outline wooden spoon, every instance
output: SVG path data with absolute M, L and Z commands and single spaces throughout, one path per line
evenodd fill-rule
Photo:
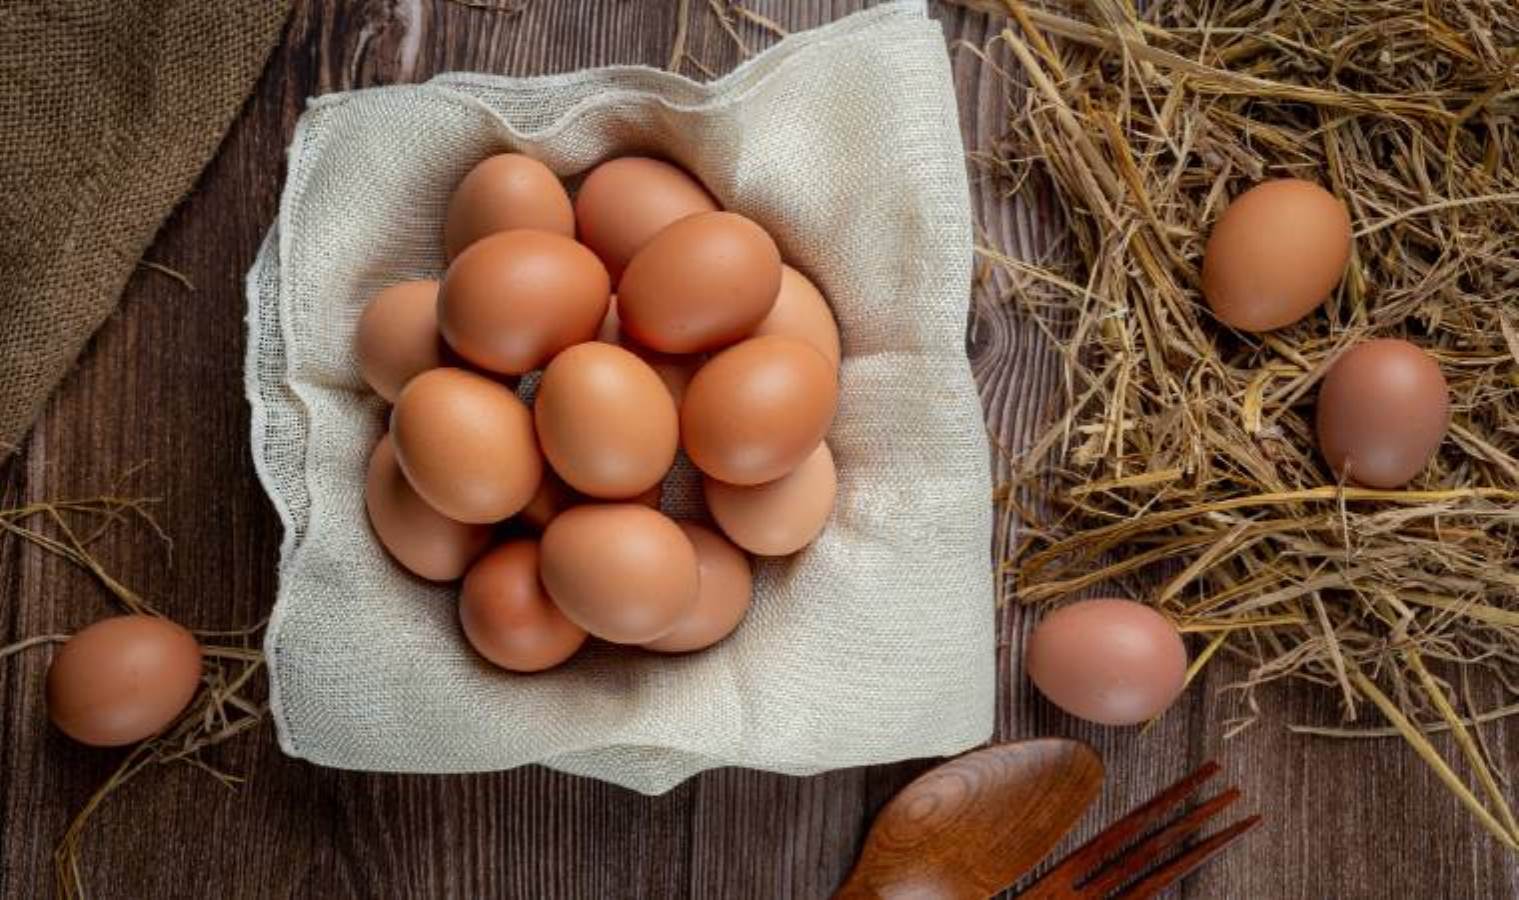
M 1073 826 L 1099 792 L 1104 776 L 1102 763 L 1092 748 L 1075 740 L 1048 738 L 996 745 L 965 754 L 920 776 L 889 801 L 875 820 L 858 863 L 833 900 L 984 899 L 1007 887 L 1035 867 Z

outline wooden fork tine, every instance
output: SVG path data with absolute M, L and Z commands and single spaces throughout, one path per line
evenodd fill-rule
M 1261 815 L 1252 815 L 1195 845 L 1186 852 L 1148 875 L 1142 880 L 1118 895 L 1121 900 L 1147 900 L 1182 878 L 1212 857 L 1220 853 L 1235 841 L 1261 823 Z
M 1080 886 L 1082 893 L 1089 896 L 1102 897 L 1143 872 L 1158 858 L 1204 826 L 1207 821 L 1239 799 L 1241 795 L 1237 788 L 1232 787 L 1200 805 L 1131 849 L 1105 867 L 1097 877 Z
M 1032 890 L 1037 891 L 1041 885 L 1074 884 L 1097 869 L 1104 860 L 1152 825 L 1156 823 L 1174 807 L 1180 804 L 1203 783 L 1215 775 L 1220 769 L 1219 763 L 1210 760 L 1151 800 L 1137 808 L 1070 854 L 1037 882 Z

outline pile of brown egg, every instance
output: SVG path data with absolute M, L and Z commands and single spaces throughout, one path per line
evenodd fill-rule
M 839 333 L 827 301 L 804 275 L 783 263 L 776 241 L 752 220 L 722 209 L 696 178 L 664 161 L 632 157 L 608 160 L 588 173 L 573 199 L 550 169 L 525 155 L 507 153 L 480 162 L 458 184 L 448 206 L 442 243 L 450 264 L 442 280 L 394 284 L 371 299 L 358 325 L 355 347 L 364 379 L 391 407 L 388 429 L 370 456 L 365 503 L 374 533 L 395 561 L 424 580 L 461 582 L 459 613 L 463 633 L 482 657 L 507 671 L 537 672 L 567 661 L 590 636 L 664 652 L 691 652 L 719 642 L 737 627 L 751 605 L 752 555 L 790 555 L 814 541 L 831 515 L 837 483 L 833 458 L 824 440 L 838 403 Z M 659 511 L 663 485 L 681 449 L 701 473 L 706 506 L 717 527 L 671 519 Z M 516 391 L 522 375 L 538 378 L 531 408 Z

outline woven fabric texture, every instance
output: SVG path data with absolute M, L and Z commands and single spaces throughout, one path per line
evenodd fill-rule
M 964 349 L 973 246 L 966 175 L 944 36 L 919 3 L 898 1 L 789 38 L 719 81 L 703 85 L 647 68 L 613 68 L 531 80 L 452 74 L 424 84 L 331 95 L 313 101 L 296 130 L 280 214 L 248 279 L 250 333 L 247 372 L 257 469 L 286 526 L 277 604 L 266 640 L 278 737 L 286 753 L 338 768 L 417 772 L 497 770 L 534 762 L 656 794 L 709 767 L 742 766 L 797 774 L 962 750 L 988 738 L 993 726 L 994 644 L 989 455 L 980 406 Z M 753 611 L 738 632 L 708 652 L 671 658 L 597 643 L 549 674 L 513 677 L 477 659 L 458 632 L 452 588 L 424 584 L 392 565 L 367 528 L 362 497 L 367 454 L 384 426 L 384 403 L 364 388 L 351 348 L 356 321 L 368 296 L 396 281 L 441 273 L 440 225 L 451 188 L 476 161 L 507 149 L 528 152 L 569 178 L 612 156 L 640 153 L 668 157 L 697 175 L 724 204 L 769 228 L 787 258 L 828 294 L 844 335 L 840 409 L 829 439 L 841 477 L 835 515 L 818 542 L 794 557 L 760 562 Z M 664 501 L 675 516 L 695 513 L 687 470 Z
M 212 156 L 280 36 L 289 0 L 17 0 L 0 4 L 0 432 L 0 460 L 15 450 L 50 392 L 69 369 L 88 339 L 113 311 L 130 276 L 160 226 Z

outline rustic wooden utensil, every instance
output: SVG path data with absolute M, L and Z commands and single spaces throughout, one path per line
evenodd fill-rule
M 968 753 L 926 772 L 889 801 L 875 820 L 855 869 L 835 896 L 835 900 L 866 900 L 870 898 L 929 898 L 981 900 L 1008 886 L 1040 862 L 1075 823 L 1099 792 L 1103 778 L 1102 762 L 1091 748 L 1075 740 L 1048 738 L 997 745 Z
M 1158 867 L 1150 868 L 1169 851 L 1176 849 L 1192 834 L 1242 796 L 1237 788 L 1230 787 L 1123 852 L 1125 846 L 1151 829 L 1201 785 L 1219 771 L 1218 763 L 1210 761 L 1072 852 L 1020 896 L 1018 900 L 1099 900 L 1115 895 L 1126 900 L 1138 900 L 1154 896 L 1214 856 L 1261 822 L 1260 815 L 1252 815 L 1187 849 Z

